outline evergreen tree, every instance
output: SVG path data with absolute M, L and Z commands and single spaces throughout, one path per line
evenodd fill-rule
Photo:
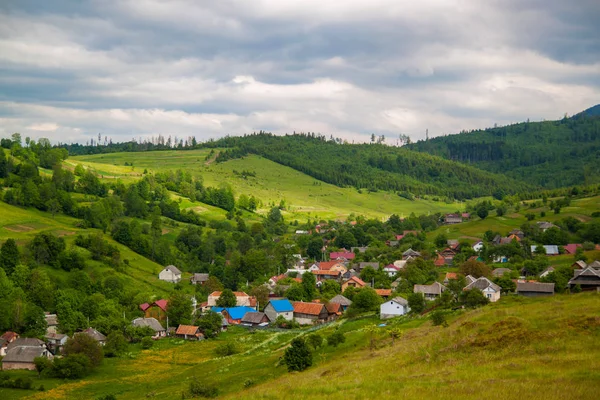
M 309 347 L 303 339 L 297 338 L 292 340 L 291 346 L 287 348 L 284 354 L 283 362 L 287 365 L 288 371 L 302 371 L 311 366 L 313 361 L 312 354 Z
M 0 265 L 5 271 L 7 275 L 11 275 L 14 270 L 19 263 L 19 252 L 18 248 L 14 239 L 7 239 L 3 244 L 0 250 Z

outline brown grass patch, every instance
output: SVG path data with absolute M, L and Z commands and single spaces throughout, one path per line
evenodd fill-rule
M 56 236 L 61 237 L 67 236 L 71 236 L 76 234 L 76 232 L 72 231 L 62 230 L 58 230 L 53 232 Z
M 33 230 L 42 228 L 46 226 L 47 225 L 39 224 L 35 224 L 31 223 L 33 224 L 19 224 L 4 226 L 4 228 L 10 231 L 18 233 L 29 232 Z

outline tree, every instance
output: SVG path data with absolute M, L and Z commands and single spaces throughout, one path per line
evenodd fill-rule
M 52 370 L 54 375 L 61 378 L 72 379 L 78 379 L 87 375 L 93 367 L 90 359 L 85 354 L 79 353 L 74 353 L 61 358 L 55 358 L 53 364 L 53 368 Z
M 223 308 L 231 307 L 235 307 L 237 304 L 237 300 L 235 295 L 232 290 L 228 289 L 224 289 L 221 293 L 220 297 L 218 298 L 216 303 L 218 307 L 225 307 Z
M 290 287 L 286 290 L 285 295 L 289 300 L 296 301 L 300 301 L 304 299 L 305 293 L 303 287 L 299 284 L 294 282 Z
M 283 361 L 287 367 L 289 371 L 302 371 L 311 366 L 313 361 L 312 353 L 307 345 L 303 339 L 299 338 L 294 338 L 291 343 L 291 346 L 287 348 L 284 354 Z
M 437 248 L 442 248 L 447 246 L 447 240 L 448 240 L 446 235 L 442 233 L 441 233 L 437 235 L 434 240 L 434 243 Z
M 312 301 L 316 295 L 316 280 L 315 275 L 310 272 L 302 274 L 302 282 L 301 284 L 303 288 L 304 294 L 303 299 L 306 301 Z
M 106 342 L 104 348 L 104 352 L 105 356 L 110 357 L 117 357 L 121 355 L 126 352 L 128 347 L 127 342 L 123 334 L 119 332 L 111 332 L 107 337 Z
M 487 206 L 482 204 L 482 205 L 479 206 L 476 211 L 477 215 L 483 220 L 484 219 L 488 216 L 489 212 L 488 208 Z
M 374 289 L 367 287 L 363 287 L 354 297 L 353 302 L 350 306 L 350 308 L 359 312 L 373 311 L 377 311 L 382 300 L 380 296 L 376 293 Z
M 14 239 L 7 239 L 3 244 L 0 250 L 0 265 L 5 271 L 7 275 L 11 274 L 19 263 L 19 252 L 18 248 Z
M 514 281 L 508 276 L 503 276 L 495 279 L 494 282 L 495 283 L 501 287 L 502 294 L 503 293 L 511 293 L 515 291 L 516 289 L 516 285 Z
M 46 357 L 35 357 L 34 359 L 34 363 L 36 370 L 38 373 L 38 378 L 44 371 L 48 371 L 52 369 L 53 364 L 51 360 Z
M 378 331 L 378 329 L 376 325 L 370 325 L 366 327 L 365 326 L 364 330 L 367 334 L 369 337 L 370 346 L 370 350 L 372 353 L 373 349 L 374 351 L 376 338 Z
M 318 236 L 314 236 L 316 237 L 311 238 L 308 244 L 307 251 L 307 255 L 311 258 L 317 261 L 320 261 L 322 256 L 323 243 L 323 239 Z
M 98 367 L 102 363 L 104 355 L 101 345 L 92 337 L 84 333 L 80 333 L 67 340 L 64 349 L 64 354 L 67 356 L 71 356 L 77 354 L 82 354 L 88 358 L 92 367 Z
M 192 301 L 189 295 L 175 291 L 170 297 L 168 301 L 167 316 L 168 314 L 170 325 L 176 326 L 182 324 L 190 324 L 191 322 L 193 309 L 192 308 Z
M 208 312 L 198 319 L 197 324 L 204 335 L 208 338 L 217 336 L 221 330 L 222 326 L 222 315 L 218 313 L 214 312 Z
M 345 337 L 343 333 L 339 331 L 335 331 L 327 337 L 327 343 L 329 346 L 336 347 L 340 344 L 344 343 L 345 341 Z
M 265 307 L 269 300 L 269 292 L 270 292 L 268 287 L 264 285 L 260 285 L 251 289 L 250 293 L 249 294 L 257 299 L 259 306 L 264 308 Z
M 141 345 L 142 349 L 147 350 L 153 347 L 154 343 L 154 340 L 149 336 L 144 336 L 141 341 Z
M 477 278 L 484 276 L 488 276 L 491 272 L 489 267 L 485 263 L 475 260 L 469 260 L 461 264 L 459 268 L 459 272 L 464 275 L 470 275 Z
M 408 296 L 407 300 L 410 308 L 412 312 L 416 313 L 420 313 L 424 311 L 426 306 L 425 300 L 423 294 L 421 293 L 412 293 Z
M 442 325 L 447 326 L 445 315 L 442 311 L 438 310 L 436 310 L 431 313 L 431 319 L 434 326 L 437 326 Z
M 314 333 L 309 335 L 308 334 L 307 340 L 308 344 L 315 350 L 323 345 L 323 338 L 318 333 Z
M 57 199 L 53 198 L 49 200 L 45 203 L 45 205 L 46 209 L 51 213 L 53 218 L 54 218 L 56 214 L 61 212 L 62 211 L 62 207 L 60 203 Z
M 388 332 L 392 340 L 392 347 L 394 344 L 395 340 L 401 337 L 402 331 L 398 328 L 391 328 Z
M 463 297 L 463 301 L 466 307 L 475 308 L 489 303 L 489 299 L 484 295 L 482 291 L 476 288 L 464 291 Z

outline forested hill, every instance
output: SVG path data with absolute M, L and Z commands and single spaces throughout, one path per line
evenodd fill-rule
M 430 195 L 445 196 L 461 199 L 490 195 L 495 191 L 514 193 L 525 191 L 529 189 L 527 185 L 501 175 L 494 174 L 438 157 L 409 150 L 404 148 L 392 147 L 379 144 L 344 144 L 334 140 L 328 140 L 323 136 L 317 136 L 300 134 L 277 136 L 265 133 L 261 133 L 240 137 L 227 137 L 204 145 L 223 149 L 216 160 L 220 162 L 250 154 L 257 154 L 278 163 L 288 166 L 320 180 L 340 186 L 353 186 L 359 189 L 376 190 L 392 190 L 410 198 L 414 195 Z
M 552 188 L 582 184 L 591 184 L 600 182 L 600 104 L 572 117 L 556 121 L 528 122 L 436 138 L 408 145 L 410 149 L 473 165 L 491 172 L 504 174 L 510 177 L 547 188 Z

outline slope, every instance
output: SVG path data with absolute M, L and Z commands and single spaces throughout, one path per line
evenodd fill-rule
M 598 115 L 599 105 L 572 117 L 556 121 L 529 122 L 435 138 L 427 141 L 420 141 L 408 147 L 414 150 L 469 164 L 494 173 L 502 173 L 513 178 L 548 188 L 553 188 L 583 184 L 591 184 L 600 182 L 600 116 Z
M 315 179 L 301 172 L 256 155 L 252 155 L 219 163 L 207 161 L 209 149 L 196 150 L 100 154 L 72 157 L 65 161 L 73 166 L 80 162 L 84 166 L 107 172 L 120 179 L 131 179 L 130 173 L 145 170 L 152 172 L 180 169 L 188 171 L 195 177 L 202 177 L 206 186 L 217 186 L 226 183 L 232 186 L 237 197 L 242 194 L 255 196 L 264 203 L 259 212 L 266 213 L 272 204 L 278 204 L 283 200 L 286 205 L 285 218 L 289 220 L 304 220 L 308 217 L 315 219 L 340 219 L 352 214 L 381 218 L 395 213 L 399 215 L 407 216 L 411 213 L 422 214 L 429 212 L 452 212 L 462 209 L 463 205 L 459 203 L 438 201 L 431 199 L 417 199 L 413 201 L 401 197 L 393 193 L 381 191 L 370 193 L 366 191 L 359 192 L 354 188 L 342 188 Z M 202 215 L 215 213 L 210 206 L 199 204 L 189 205 Z M 134 167 L 123 167 L 126 162 Z
M 250 154 L 257 154 L 283 165 L 291 167 L 315 178 L 342 187 L 352 186 L 363 189 L 397 191 L 409 195 L 429 195 L 446 196 L 458 199 L 473 198 L 492 194 L 495 190 L 500 189 L 508 193 L 515 193 L 527 190 L 527 185 L 501 175 L 488 173 L 482 170 L 451 161 L 401 148 L 382 145 L 350 144 L 332 140 L 326 140 L 324 136 L 316 136 L 300 134 L 278 136 L 262 133 L 241 137 L 229 137 L 213 142 L 209 142 L 203 145 L 228 149 L 217 156 L 217 162 Z

